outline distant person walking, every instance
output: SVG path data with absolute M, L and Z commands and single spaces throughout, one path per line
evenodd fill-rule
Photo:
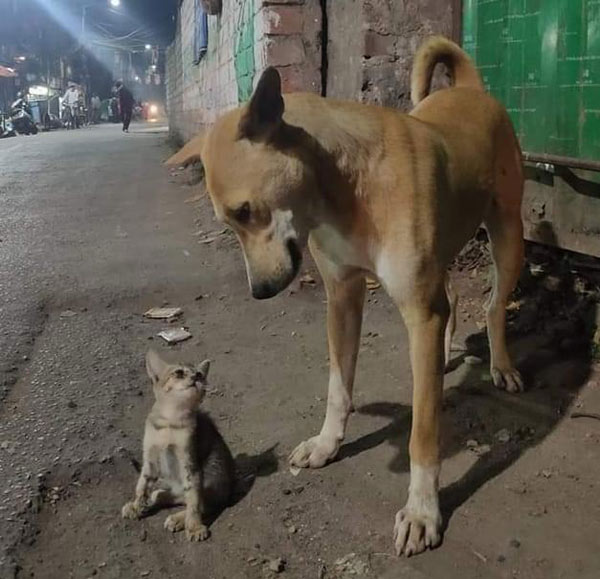
M 101 101 L 98 95 L 94 94 L 91 98 L 90 104 L 91 106 L 91 123 L 96 124 L 99 122 L 100 118 Z
M 129 127 L 131 120 L 133 111 L 134 99 L 131 91 L 124 86 L 122 81 L 118 81 L 115 83 L 116 93 L 118 99 L 121 116 L 123 124 L 123 132 L 129 132 Z
M 79 128 L 79 115 L 80 93 L 79 87 L 73 82 L 68 82 L 68 88 L 63 97 L 63 104 L 67 111 L 66 122 L 73 128 Z

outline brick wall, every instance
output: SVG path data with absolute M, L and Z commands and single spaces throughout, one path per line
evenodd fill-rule
M 208 52 L 198 65 L 193 62 L 194 0 L 182 0 L 176 39 L 168 51 L 167 82 L 167 100 L 171 131 L 186 140 L 212 123 L 222 113 L 246 101 L 265 66 L 276 66 L 281 74 L 284 92 L 311 91 L 334 97 L 368 102 L 405 109 L 409 108 L 410 74 L 414 52 L 424 37 L 433 34 L 454 35 L 453 24 L 461 3 L 454 0 L 291 0 L 224 0 L 221 16 L 209 16 L 209 35 Z M 325 36 L 327 41 L 325 61 L 321 44 Z M 327 70 L 322 70 L 323 61 L 327 63 Z M 326 19 L 321 15 L 324 7 Z
M 461 3 L 444 0 L 342 0 L 327 0 L 328 25 L 328 56 L 327 95 L 339 98 L 346 98 L 406 109 L 410 108 L 410 75 L 414 53 L 423 39 L 431 34 L 441 34 L 451 37 L 456 33 L 453 29 L 454 15 Z
M 209 16 L 208 51 L 198 65 L 193 63 L 194 0 L 182 0 L 176 37 L 167 54 L 167 104 L 171 133 L 186 140 L 212 123 L 221 114 L 247 100 L 262 71 L 269 65 L 276 66 L 280 71 L 285 91 L 308 90 L 321 92 L 321 10 L 319 0 L 223 0 L 223 10 L 220 16 Z

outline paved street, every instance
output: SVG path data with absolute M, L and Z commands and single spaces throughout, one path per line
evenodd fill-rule
M 186 183 L 190 172 L 169 172 L 161 163 L 171 152 L 162 126 L 136 124 L 127 136 L 115 124 L 0 141 L 0 577 L 75 578 L 260 578 L 272 575 L 268 562 L 280 556 L 286 561 L 282 576 L 298 579 L 362 577 L 400 578 L 597 578 L 600 567 L 599 422 L 566 418 L 571 408 L 600 409 L 599 377 L 585 359 L 557 354 L 552 343 L 537 335 L 515 346 L 520 360 L 537 354 L 532 391 L 516 397 L 492 390 L 485 366 L 461 365 L 448 376 L 444 424 L 446 455 L 442 479 L 442 505 L 449 525 L 441 549 L 407 561 L 391 557 L 393 516 L 403 503 L 408 482 L 407 436 L 410 424 L 410 381 L 405 334 L 396 311 L 380 290 L 370 293 L 363 331 L 354 414 L 339 460 L 324 469 L 292 476 L 284 459 L 297 443 L 318 431 L 324 410 L 327 378 L 324 292 L 310 262 L 303 269 L 315 277 L 315 284 L 295 285 L 275 299 L 259 303 L 250 299 L 242 259 L 234 238 L 215 222 L 207 199 Z M 149 344 L 174 359 L 213 361 L 207 406 L 235 455 L 242 480 L 237 503 L 218 517 L 209 542 L 193 545 L 163 529 L 164 512 L 138 522 L 122 521 L 119 509 L 134 494 L 144 418 L 153 400 L 142 362 Z M 182 307 L 192 340 L 167 348 L 155 335 L 168 324 L 141 317 L 148 308 L 165 304 Z M 479 301 L 460 316 L 459 342 L 478 330 L 482 315 Z M 475 281 L 459 278 L 458 289 L 474 291 Z

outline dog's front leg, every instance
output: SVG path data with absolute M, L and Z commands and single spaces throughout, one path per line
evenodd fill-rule
M 347 420 L 352 408 L 352 393 L 357 355 L 359 346 L 365 290 L 365 281 L 362 275 L 356 274 L 341 280 L 335 277 L 323 258 L 314 255 L 325 283 L 327 295 L 327 321 L 330 367 L 327 406 L 325 420 L 319 434 L 300 444 L 290 455 L 290 464 L 299 467 L 319 468 L 334 458 L 344 437 Z
M 438 497 L 438 481 L 440 466 L 440 424 L 443 388 L 444 354 L 444 333 L 450 308 L 441 282 L 438 290 L 432 298 L 404 305 L 401 309 L 409 332 L 410 354 L 413 376 L 413 417 L 409 448 L 411 467 L 408 499 L 405 507 L 397 513 L 395 523 L 395 546 L 397 554 L 413 555 L 440 544 L 441 518 Z

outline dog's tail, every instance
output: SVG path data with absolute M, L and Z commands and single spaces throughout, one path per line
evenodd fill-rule
M 411 99 L 414 107 L 430 94 L 432 76 L 436 64 L 443 63 L 448 67 L 452 80 L 453 86 L 477 88 L 483 90 L 483 86 L 480 76 L 471 59 L 457 44 L 442 36 L 433 36 L 425 41 L 420 47 L 416 54 L 413 65 L 411 81 Z

